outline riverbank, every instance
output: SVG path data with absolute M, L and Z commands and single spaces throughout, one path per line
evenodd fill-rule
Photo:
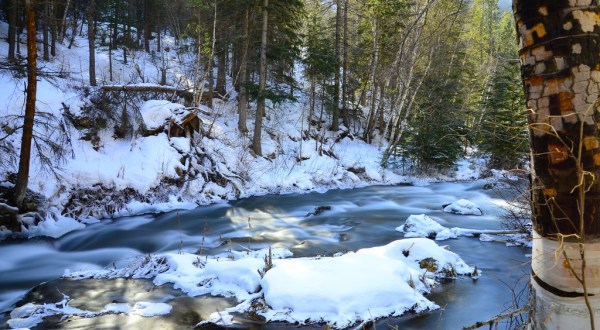
M 264 120 L 262 147 L 264 156 L 257 156 L 250 150 L 251 138 L 237 130 L 237 105 L 235 91 L 229 84 L 230 95 L 225 99 L 214 99 L 212 109 L 202 106 L 195 108 L 185 107 L 183 100 L 148 99 L 144 96 L 107 95 L 101 89 L 88 86 L 85 79 L 86 53 L 86 40 L 78 37 L 72 49 L 59 45 L 61 57 L 53 58 L 44 69 L 49 72 L 61 72 L 61 75 L 41 75 L 38 86 L 38 122 L 29 185 L 32 195 L 37 196 L 31 210 L 38 212 L 19 216 L 22 232 L 13 232 L 0 227 L 0 240 L 7 237 L 59 236 L 100 219 L 184 209 L 257 195 L 301 193 L 362 187 L 372 185 L 410 183 L 418 185 L 433 181 L 468 180 L 480 178 L 486 161 L 478 158 L 465 159 L 446 172 L 428 176 L 415 176 L 409 165 L 386 169 L 381 166 L 381 158 L 387 143 L 379 136 L 371 144 L 365 143 L 355 129 L 344 127 L 335 132 L 327 130 L 327 114 L 323 122 L 310 126 L 305 123 L 305 112 L 308 100 L 300 88 L 295 91 L 296 102 L 268 104 L 268 115 Z M 20 120 L 25 96 L 20 90 L 25 78 L 1 70 L 0 85 L 8 87 L 0 90 L 0 123 L 6 135 L 1 142 L 0 161 L 7 166 L 0 167 L 0 185 L 9 191 L 14 185 L 20 147 Z M 151 81 L 141 84 L 133 66 L 122 63 L 116 53 L 113 60 L 114 80 L 103 84 L 135 84 L 146 89 L 155 86 Z M 174 58 L 169 62 L 168 81 L 180 83 L 184 68 L 181 57 Z M 104 49 L 100 48 L 97 65 L 105 70 L 108 64 Z M 155 77 L 155 66 L 143 67 L 145 77 Z M 150 54 L 133 51 L 137 59 L 151 61 Z M 0 203 L 8 208 L 9 195 L 0 196 Z M 182 118 L 194 118 L 194 125 L 187 127 Z M 164 44 L 175 47 L 174 41 L 165 36 Z M 182 130 L 178 134 L 171 127 L 181 124 Z M 5 54 L 5 44 L 0 44 L 0 54 Z M 247 125 L 252 129 L 253 122 L 251 114 Z

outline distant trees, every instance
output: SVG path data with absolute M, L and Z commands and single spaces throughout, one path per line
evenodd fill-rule
M 160 72 L 158 83 L 167 84 L 167 68 L 163 37 L 170 34 L 181 47 L 177 54 L 189 65 L 186 83 L 194 90 L 196 103 L 203 99 L 210 107 L 213 97 L 237 97 L 238 130 L 245 136 L 249 130 L 249 117 L 254 117 L 252 149 L 259 155 L 263 116 L 268 116 L 269 106 L 294 98 L 299 70 L 307 80 L 306 92 L 309 98 L 306 120 L 309 128 L 326 126 L 336 134 L 340 128 L 369 142 L 385 146 L 382 161 L 387 166 L 405 165 L 415 171 L 444 171 L 468 150 L 477 150 L 490 155 L 490 166 L 512 166 L 520 163 L 525 142 L 523 104 L 519 101 L 518 80 L 515 49 L 512 45 L 511 16 L 498 12 L 496 0 L 418 0 L 414 1 L 354 0 L 292 0 L 286 1 L 236 0 L 36 0 L 34 7 L 39 17 L 41 48 L 44 61 L 52 60 L 56 53 L 56 43 L 74 42 L 76 35 L 87 33 L 89 50 L 89 82 L 92 87 L 97 84 L 95 48 L 108 46 L 111 64 L 116 53 L 125 63 L 137 52 L 148 52 Z M 17 0 L 4 0 L 2 9 L 9 23 L 7 59 L 17 59 L 19 51 L 19 30 L 24 20 L 24 12 Z M 102 79 L 112 80 L 112 68 L 108 77 Z

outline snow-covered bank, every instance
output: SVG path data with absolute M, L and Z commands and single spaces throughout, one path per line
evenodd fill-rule
M 235 90 L 229 85 L 230 94 L 227 101 L 215 99 L 212 110 L 203 106 L 192 108 L 184 106 L 182 100 L 149 99 L 128 95 L 108 94 L 87 86 L 86 39 L 77 38 L 72 50 L 58 44 L 60 55 L 44 65 L 47 72 L 62 72 L 59 76 L 43 75 L 38 84 L 38 119 L 44 123 L 35 127 L 39 143 L 34 150 L 29 188 L 43 197 L 38 208 L 44 218 L 30 221 L 21 217 L 22 231 L 16 234 L 0 227 L 0 240 L 9 236 L 28 237 L 43 235 L 56 237 L 82 226 L 76 223 L 92 222 L 102 218 L 171 211 L 257 195 L 296 193 L 403 183 L 425 184 L 429 181 L 474 179 L 480 176 L 480 165 L 465 161 L 457 165 L 458 170 L 448 176 L 433 178 L 416 178 L 396 173 L 381 166 L 380 161 L 385 141 L 368 145 L 346 127 L 337 132 L 327 131 L 326 125 L 308 126 L 305 122 L 306 99 L 301 91 L 296 91 L 297 103 L 268 104 L 268 115 L 264 120 L 263 157 L 256 156 L 250 151 L 251 137 L 239 133 Z M 0 126 L 7 137 L 1 141 L 3 149 L 11 151 L 1 154 L 0 184 L 11 185 L 17 172 L 21 121 L 25 94 L 20 91 L 24 78 L 15 77 L 8 71 L 0 72 L 0 85 L 9 87 L 0 89 Z M 143 75 L 120 61 L 119 54 L 114 54 L 114 81 L 102 81 L 106 85 L 120 83 L 138 86 L 156 86 L 149 77 L 156 77 L 157 68 L 150 65 L 142 67 Z M 188 82 L 182 80 L 184 68 L 178 57 L 169 60 L 168 81 L 179 87 L 186 87 Z M 172 127 L 181 124 L 188 115 L 198 118 L 198 127 L 179 136 L 172 136 Z M 105 70 L 108 60 L 101 48 L 97 65 Z M 151 62 L 149 53 L 132 51 L 131 56 Z M 55 143 L 52 147 L 43 145 L 42 138 Z M 165 37 L 165 45 L 175 46 L 170 38 Z M 5 44 L 0 44 L 0 54 L 5 54 Z M 252 130 L 252 111 L 247 125 Z

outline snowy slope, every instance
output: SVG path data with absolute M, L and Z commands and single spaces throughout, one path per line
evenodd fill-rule
M 191 208 L 200 205 L 266 193 L 297 193 L 338 188 L 351 188 L 377 184 L 392 184 L 422 180 L 399 175 L 379 165 L 385 141 L 375 145 L 367 144 L 351 135 L 348 129 L 332 132 L 316 127 L 308 128 L 304 118 L 308 103 L 301 91 L 296 93 L 297 103 L 268 104 L 262 143 L 264 157 L 257 157 L 250 152 L 251 137 L 240 134 L 237 129 L 237 107 L 234 90 L 229 82 L 228 89 L 232 92 L 227 101 L 215 100 L 213 108 L 190 109 L 181 104 L 163 100 L 149 100 L 125 105 L 134 119 L 132 133 L 124 137 L 117 137 L 115 126 L 120 117 L 117 113 L 104 114 L 115 118 L 106 121 L 98 116 L 99 88 L 88 87 L 88 58 L 87 39 L 77 37 L 71 50 L 59 44 L 57 54 L 49 63 L 40 62 L 43 73 L 38 85 L 37 118 L 47 123 L 36 125 L 36 134 L 59 144 L 64 156 L 60 159 L 49 151 L 39 139 L 41 150 L 34 149 L 29 188 L 45 197 L 46 220 L 62 223 L 72 229 L 80 227 L 67 219 L 88 222 L 100 218 Z M 97 47 L 97 77 L 100 85 L 130 84 L 156 86 L 163 61 L 168 68 L 167 82 L 174 88 L 190 88 L 193 70 L 186 55 L 178 53 L 173 40 L 165 36 L 163 43 L 170 46 L 170 52 L 151 55 L 141 51 L 130 51 L 126 65 L 121 51 L 113 53 L 113 80 L 109 81 L 107 48 Z M 15 152 L 1 155 L 0 180 L 6 182 L 17 170 L 17 156 L 20 146 L 20 116 L 24 110 L 24 77 L 14 77 L 7 71 L 0 72 L 0 127 L 0 138 L 9 135 L 3 142 Z M 200 131 L 191 136 L 173 137 L 160 128 L 181 117 L 181 111 L 195 112 L 201 121 Z M 43 234 L 44 230 L 32 223 L 22 229 L 29 236 Z M 478 177 L 466 167 L 455 176 L 461 179 Z M 41 154 L 53 161 L 51 167 L 43 167 Z M 254 113 L 251 105 L 248 124 L 251 133 Z M 141 128 L 159 131 L 144 137 Z M 0 44 L 0 57 L 7 53 L 5 42 Z M 59 236 L 65 232 L 49 230 L 46 235 Z M 6 32 L 6 25 L 1 25 L 0 34 Z M 6 230 L 0 230 L 0 237 L 8 235 Z

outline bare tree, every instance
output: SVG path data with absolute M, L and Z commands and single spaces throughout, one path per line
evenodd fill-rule
M 28 79 L 25 111 L 18 173 L 14 196 L 14 202 L 19 209 L 23 211 L 26 210 L 26 205 L 25 196 L 27 190 L 30 166 L 31 150 L 36 101 L 37 77 L 37 58 L 36 27 L 35 10 L 33 0 L 26 0 L 27 32 L 27 73 Z

